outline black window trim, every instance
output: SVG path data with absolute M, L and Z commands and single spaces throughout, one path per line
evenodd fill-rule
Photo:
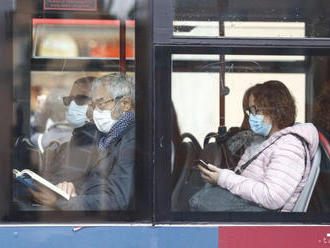
M 169 172 L 166 167 L 170 157 L 169 139 L 171 132 L 166 121 L 170 120 L 170 112 L 168 108 L 170 102 L 171 54 L 175 53 L 188 54 L 210 54 L 229 53 L 233 54 L 304 55 L 330 55 L 330 38 L 276 39 L 215 38 L 197 37 L 192 38 L 173 36 L 173 1 L 155 0 L 137 0 L 136 25 L 136 48 L 136 76 L 137 108 L 143 109 L 143 113 L 137 117 L 138 130 L 137 137 L 142 152 L 137 154 L 141 168 L 136 176 L 148 179 L 140 182 L 138 187 L 143 197 L 139 201 L 144 204 L 145 210 L 138 219 L 135 215 L 132 219 L 117 215 L 117 213 L 92 213 L 86 212 L 79 216 L 73 217 L 70 212 L 57 212 L 62 215 L 60 220 L 55 217 L 42 219 L 35 213 L 25 213 L 23 217 L 11 219 L 8 213 L 8 206 L 0 206 L 0 213 L 3 222 L 12 221 L 52 222 L 89 221 L 93 222 L 136 221 L 159 223 L 178 222 L 182 223 L 197 222 L 247 222 L 251 223 L 252 219 L 245 215 L 237 219 L 237 214 L 224 213 L 228 217 L 212 219 L 218 214 L 195 213 L 191 214 L 179 213 L 172 215 L 168 210 L 170 199 L 168 192 L 169 181 L 163 180 L 169 177 Z M 1 105 L 7 110 L 0 128 L 7 134 L 1 139 L 2 165 L 1 170 L 2 188 L 0 195 L 1 202 L 7 202 L 10 198 L 10 185 L 7 175 L 11 175 L 11 166 L 10 155 L 12 128 L 12 104 L 13 80 L 12 53 L 11 44 L 7 44 L 6 48 L 0 47 L 9 58 L 1 61 L 2 67 L 7 69 L 4 75 L 1 93 Z M 273 222 L 296 223 L 329 223 L 330 216 L 322 214 L 305 215 L 297 214 L 285 214 L 279 218 L 276 213 L 271 219 L 268 213 L 267 216 L 257 216 L 257 222 Z M 12 17 L 6 13 L 14 7 L 13 0 L 5 0 L 0 7 L 0 17 L 4 25 L 0 25 L 0 32 L 5 34 L 3 41 L 10 41 L 12 22 L 7 20 Z M 102 14 L 94 17 L 88 12 L 64 12 L 74 18 L 101 18 Z M 23 14 L 34 13 L 35 0 L 20 0 L 27 8 Z M 61 12 L 57 11 L 40 12 L 37 17 L 44 17 L 53 18 L 61 16 Z
M 171 54 L 224 54 L 277 55 L 281 54 L 285 55 L 330 55 L 330 49 L 322 48 L 322 53 L 320 54 L 320 49 L 307 47 L 303 49 L 298 48 L 268 47 L 270 48 L 251 46 L 240 46 L 224 47 L 220 44 L 203 46 L 189 43 L 187 44 L 155 45 L 155 51 L 154 55 L 155 63 L 155 79 L 156 83 L 155 88 L 155 109 L 155 169 L 156 167 L 155 180 L 157 183 L 155 189 L 155 219 L 156 223 L 245 223 L 288 223 L 292 224 L 297 223 L 330 223 L 330 213 L 243 213 L 219 212 L 172 212 L 170 207 L 171 203 L 171 177 L 170 173 L 171 143 L 171 107 L 171 81 L 172 65 Z M 330 46 L 330 38 L 328 41 Z
M 64 12 L 44 12 L 37 14 L 38 8 L 34 9 L 34 1 L 19 0 L 18 3 L 24 2 L 28 8 L 26 9 L 21 9 L 8 15 L 8 9 L 13 11 L 14 5 L 12 0 L 7 0 L 0 8 L 0 15 L 3 25 L 0 25 L 0 32 L 7 35 L 2 37 L 8 42 L 7 53 L 8 59 L 2 61 L 8 77 L 3 77 L 3 89 L 1 92 L 3 102 L 2 106 L 6 107 L 6 121 L 1 122 L 2 130 L 8 134 L 3 140 L 2 153 L 1 186 L 0 196 L 4 204 L 0 208 L 1 220 L 4 224 L 30 222 L 38 224 L 41 223 L 85 223 L 151 222 L 152 220 L 152 192 L 148 189 L 152 188 L 152 177 L 153 173 L 152 160 L 152 146 L 153 142 L 152 137 L 153 88 L 151 78 L 152 73 L 151 68 L 151 54 L 152 48 L 151 32 L 152 22 L 150 22 L 151 4 L 146 0 L 138 0 L 136 4 L 136 8 L 146 9 L 144 12 L 137 11 L 136 18 L 135 34 L 140 34 L 135 37 L 136 47 L 139 47 L 136 52 L 136 63 L 135 67 L 136 77 L 136 108 L 139 113 L 136 117 L 137 132 L 136 136 L 138 148 L 136 154 L 137 163 L 136 178 L 136 194 L 140 196 L 136 200 L 136 210 L 132 211 L 63 211 L 21 212 L 13 211 L 9 204 L 11 200 L 11 168 L 12 165 L 11 160 L 14 133 L 12 120 L 13 120 L 12 110 L 13 106 L 13 81 L 12 77 L 14 70 L 12 60 L 13 56 L 11 46 L 13 37 L 14 22 L 14 18 L 18 17 L 22 29 L 30 34 L 29 39 L 31 43 L 31 32 L 32 28 L 31 21 L 33 17 L 52 17 L 77 18 L 104 18 L 104 15 L 86 13 Z M 20 73 L 27 74 L 28 79 L 30 71 L 44 68 L 36 62 L 44 63 L 45 59 L 32 59 L 30 48 L 30 54 L 25 54 L 26 68 L 22 69 Z M 71 69 L 76 70 L 81 61 L 77 60 L 71 60 Z M 56 59 L 59 66 L 62 62 L 61 60 Z M 54 72 L 60 68 L 53 67 Z

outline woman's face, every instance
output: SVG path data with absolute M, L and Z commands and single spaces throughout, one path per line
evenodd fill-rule
M 263 123 L 268 124 L 272 124 L 272 120 L 271 120 L 270 116 L 263 113 L 262 108 L 264 108 L 264 106 L 259 106 L 255 103 L 255 99 L 253 95 L 251 94 L 249 98 L 249 108 L 252 108 L 250 107 L 255 106 L 258 110 L 257 114 L 260 115 L 264 115 Z

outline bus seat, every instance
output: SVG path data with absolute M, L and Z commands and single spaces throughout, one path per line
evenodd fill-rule
M 293 212 L 306 212 L 312 195 L 320 172 L 321 152 L 321 150 L 319 146 L 317 150 L 317 151 L 312 161 L 312 164 L 310 172 L 308 178 L 304 187 L 301 193 L 298 198 L 296 203 L 292 211 Z
M 323 147 L 325 151 L 328 158 L 329 158 L 330 150 L 330 144 L 326 137 L 325 137 L 323 133 L 319 132 L 319 136 L 321 144 Z
M 309 212 L 329 212 L 330 210 L 330 155 L 330 144 L 325 135 L 319 132 L 321 152 L 322 156 L 321 157 L 320 174 L 311 199 L 310 205 L 308 209 Z
M 201 152 L 202 148 L 197 140 L 192 134 L 188 133 L 183 133 L 180 137 L 180 143 L 176 145 L 174 145 L 173 140 L 171 146 L 172 144 L 171 151 L 172 151 L 171 158 L 173 165 L 171 165 L 172 183 L 172 190 L 175 187 L 182 173 L 187 162 L 186 160 L 194 155 L 197 157 L 193 159 L 196 159 Z
M 32 143 L 30 139 L 24 136 L 21 136 L 16 139 L 15 144 L 15 149 L 14 153 L 15 155 L 14 164 L 14 168 L 20 170 L 28 168 L 33 170 L 38 171 L 41 165 L 42 161 L 41 157 L 41 153 L 37 146 Z
M 171 199 L 171 205 L 172 211 L 189 211 L 189 201 L 190 197 L 200 189 L 205 184 L 200 175 L 198 168 L 194 168 L 194 160 L 198 158 L 201 151 L 200 145 L 197 140 L 192 134 L 188 133 L 183 133 L 181 137 L 182 142 L 178 148 L 178 152 L 175 153 L 176 158 L 175 159 L 178 164 L 174 169 L 172 177 L 174 177 L 172 182 L 173 188 Z

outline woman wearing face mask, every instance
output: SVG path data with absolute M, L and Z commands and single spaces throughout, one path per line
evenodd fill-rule
M 295 124 L 296 112 L 295 101 L 287 88 L 282 82 L 276 81 L 268 81 L 262 84 L 258 84 L 248 89 L 244 95 L 243 106 L 245 112 L 249 119 L 250 128 L 254 133 L 265 137 L 267 139 L 258 147 L 253 149 L 247 149 L 243 155 L 234 171 L 226 169 L 220 169 L 210 164 L 207 165 L 208 170 L 199 165 L 202 178 L 212 184 L 216 184 L 225 190 L 253 205 L 261 208 L 259 209 L 283 211 L 291 211 L 295 204 L 298 197 L 304 186 L 311 167 L 311 160 L 314 156 L 316 152 L 318 144 L 318 134 L 316 129 L 311 123 L 299 124 Z M 242 211 L 255 211 L 248 208 Z

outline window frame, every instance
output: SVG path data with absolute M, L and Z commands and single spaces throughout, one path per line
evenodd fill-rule
M 170 141 L 171 131 L 166 123 L 171 115 L 169 108 L 171 96 L 170 90 L 171 84 L 171 54 L 218 54 L 222 53 L 231 54 L 304 55 L 330 55 L 330 38 L 292 38 L 288 39 L 274 38 L 232 38 L 182 37 L 173 36 L 173 19 L 174 13 L 172 1 L 154 0 L 136 0 L 135 48 L 140 48 L 135 50 L 136 94 L 136 108 L 141 110 L 137 117 L 137 140 L 141 152 L 137 152 L 137 157 L 139 169 L 136 176 L 140 180 L 136 188 L 142 194 L 138 204 L 144 207 L 139 215 L 133 215 L 129 218 L 112 213 L 94 213 L 84 212 L 76 214 L 69 212 L 54 212 L 51 216 L 34 214 L 27 212 L 17 217 L 10 216 L 10 205 L 0 205 L 0 215 L 4 223 L 21 222 L 45 223 L 54 222 L 72 222 L 77 221 L 102 223 L 103 222 L 131 222 L 174 223 L 195 223 L 234 222 L 247 223 L 256 222 L 311 223 L 330 223 L 330 214 L 274 214 L 274 216 L 250 216 L 227 213 L 219 217 L 217 213 L 195 213 L 191 214 L 181 213 L 174 215 L 169 211 L 170 197 L 168 189 L 170 172 L 167 167 L 170 157 Z M 11 150 L 13 143 L 13 60 L 12 43 L 10 39 L 13 34 L 13 27 L 12 14 L 8 16 L 8 11 L 14 11 L 14 0 L 6 0 L 0 7 L 0 17 L 2 21 L 0 27 L 0 32 L 4 34 L 1 38 L 2 43 L 7 45 L 0 48 L 3 52 L 5 59 L 0 62 L 5 71 L 2 78 L 4 83 L 0 85 L 1 104 L 6 110 L 0 125 L 5 134 L 0 142 L 2 166 L 0 170 L 1 186 L 0 196 L 1 202 L 9 202 L 11 189 L 10 177 L 11 173 Z M 102 18 L 102 13 L 91 13 L 71 11 L 42 11 L 41 0 L 17 0 L 17 10 L 24 15 L 31 16 L 38 11 L 40 17 L 54 18 L 64 13 L 70 18 Z M 27 66 L 31 69 L 31 61 L 27 60 Z M 63 216 L 59 219 L 55 216 L 59 213 Z M 43 67 L 35 65 L 34 69 Z M 306 89 L 307 93 L 312 89 Z M 23 18 L 24 22 L 29 20 Z
M 293 47 L 270 45 L 266 47 L 255 45 L 255 40 L 245 39 L 240 42 L 244 44 L 226 45 L 222 43 L 231 41 L 225 40 L 219 40 L 217 44 L 207 45 L 203 46 L 198 42 L 208 42 L 202 39 L 190 39 L 188 43 L 181 44 L 181 40 L 176 43 L 155 45 L 155 79 L 156 83 L 155 106 L 156 110 L 155 123 L 155 168 L 156 166 L 155 181 L 157 182 L 155 190 L 155 221 L 158 223 L 224 223 L 228 222 L 251 223 L 311 223 L 330 223 L 330 213 L 246 213 L 242 212 L 238 213 L 224 212 L 172 212 L 170 208 L 171 190 L 171 177 L 170 173 L 171 155 L 171 137 L 172 133 L 171 126 L 171 109 L 167 106 L 171 106 L 171 81 L 172 65 L 171 54 L 209 54 L 240 55 L 244 54 L 261 55 L 324 55 L 322 56 L 330 55 L 330 38 L 327 42 L 328 49 L 323 48 L 309 47 L 304 45 L 303 48 L 297 45 Z M 311 93 L 311 89 L 306 87 L 306 101 L 312 97 Z M 281 40 L 280 43 L 291 43 L 291 40 Z M 304 41 L 296 41 L 299 43 Z
M 155 144 L 154 148 L 155 174 L 155 196 L 154 200 L 155 212 L 155 223 L 231 223 L 261 223 L 330 223 L 330 213 L 247 213 L 232 213 L 226 212 L 222 213 L 212 212 L 207 213 L 195 212 L 180 212 L 174 213 L 170 211 L 170 181 L 171 135 L 171 124 L 167 122 L 171 119 L 171 109 L 167 106 L 171 106 L 171 73 L 172 67 L 171 54 L 236 54 L 243 55 L 247 54 L 260 55 L 281 55 L 330 56 L 330 38 L 233 38 L 223 37 L 219 38 L 201 37 L 186 37 L 174 36 L 173 28 L 174 12 L 174 0 L 168 1 L 154 0 L 153 15 L 154 20 L 153 29 L 154 66 L 155 96 Z M 313 90 L 311 85 L 307 85 L 306 90 L 306 99 L 307 103 L 311 99 Z M 310 116 L 312 109 L 311 105 L 306 111 L 306 116 Z
M 0 26 L 0 32 L 7 34 L 6 38 L 9 44 L 9 50 L 7 54 L 8 60 L 1 62 L 8 67 L 6 81 L 0 94 L 7 111 L 6 120 L 0 124 L 3 129 L 8 131 L 3 143 L 1 158 L 3 162 L 2 169 L 0 198 L 7 203 L 0 206 L 0 213 L 4 224 L 32 222 L 36 224 L 43 223 L 67 223 L 78 222 L 83 223 L 136 222 L 151 222 L 152 216 L 152 194 L 149 190 L 152 186 L 152 152 L 152 110 L 152 88 L 151 80 L 150 59 L 145 59 L 146 55 L 151 56 L 151 24 L 149 17 L 139 11 L 136 12 L 135 21 L 135 47 L 140 47 L 135 51 L 136 99 L 136 125 L 137 129 L 136 138 L 137 145 L 136 156 L 136 171 L 135 175 L 136 209 L 132 211 L 35 211 L 14 211 L 10 205 L 12 188 L 11 180 L 12 168 L 12 152 L 15 134 L 20 130 L 13 131 L 13 106 L 14 100 L 13 95 L 15 84 L 9 75 L 14 76 L 14 66 L 11 62 L 13 55 L 11 48 L 14 42 L 14 34 L 21 31 L 20 36 L 28 43 L 25 48 L 23 58 L 16 58 L 24 61 L 24 68 L 20 68 L 17 80 L 24 78 L 28 95 L 30 91 L 30 72 L 36 70 L 44 70 L 42 63 L 50 59 L 38 59 L 32 58 L 32 18 L 52 18 L 85 19 L 101 19 L 107 17 L 97 12 L 93 13 L 69 11 L 42 11 L 42 6 L 34 1 L 17 0 L 17 6 L 13 5 L 13 0 L 7 0 L 0 8 L 0 16 L 5 24 Z M 81 61 L 85 63 L 86 59 L 72 59 L 66 70 L 77 71 Z M 135 8 L 142 8 L 150 10 L 151 6 L 147 0 L 138 0 Z M 50 70 L 57 71 L 62 71 L 63 59 L 54 58 L 55 66 Z M 93 65 L 101 65 L 103 58 L 93 59 Z M 133 63 L 128 63 L 128 71 L 132 70 Z M 98 70 L 107 70 L 107 66 L 102 65 Z M 29 102 L 29 96 L 22 97 Z M 9 8 L 11 15 L 6 14 Z M 23 9 L 22 6 L 29 6 Z M 147 15 L 152 12 L 147 11 Z

